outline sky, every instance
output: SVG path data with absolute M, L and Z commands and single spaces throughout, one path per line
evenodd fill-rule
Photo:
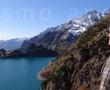
M 6 40 L 14 38 L 29 38 L 37 35 L 47 29 L 47 28 L 56 26 L 64 23 L 71 19 L 73 19 L 84 14 L 88 11 L 92 10 L 96 10 L 100 12 L 103 12 L 109 8 L 110 8 L 110 0 L 0 0 L 0 40 Z

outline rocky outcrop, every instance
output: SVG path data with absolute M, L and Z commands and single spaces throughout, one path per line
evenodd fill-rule
M 106 15 L 101 21 L 100 20 L 97 24 L 93 26 L 89 27 L 87 31 L 80 35 L 76 42 L 71 46 L 69 52 L 68 52 L 60 57 L 59 57 L 45 68 L 45 70 L 51 68 L 51 71 L 46 80 L 42 82 L 41 90 L 84 90 L 84 88 L 87 90 L 98 90 L 99 88 L 101 77 L 101 70 L 108 57 L 110 56 L 110 46 L 108 46 L 108 38 L 106 35 L 109 26 L 107 25 L 110 25 L 110 15 Z M 81 87 L 82 85 L 86 86 L 88 87 Z

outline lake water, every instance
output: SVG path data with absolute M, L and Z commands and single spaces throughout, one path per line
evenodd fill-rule
M 54 58 L 52 57 L 42 58 L 38 58 L 32 57 L 34 58 L 22 58 L 6 59 L 0 59 L 0 90 L 40 90 L 41 80 L 40 82 L 37 78 L 38 71 L 39 72 L 42 68 L 43 67 L 47 65 L 49 61 L 54 60 Z

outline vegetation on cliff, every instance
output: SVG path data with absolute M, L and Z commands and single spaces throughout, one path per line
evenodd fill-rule
M 101 76 L 101 70 L 107 58 L 109 57 L 110 53 L 110 46 L 108 46 L 108 37 L 106 36 L 110 22 L 110 15 L 108 15 L 105 17 L 95 25 L 90 27 L 89 27 L 87 31 L 80 35 L 76 42 L 70 47 L 69 51 L 62 56 L 57 58 L 57 59 L 47 66 L 46 69 L 51 69 L 50 72 L 49 77 L 48 75 L 47 80 L 43 81 L 41 88 L 41 90 L 79 90 L 78 88 L 82 85 L 86 85 L 88 89 L 89 87 L 90 89 L 91 90 L 98 90 L 100 84 Z

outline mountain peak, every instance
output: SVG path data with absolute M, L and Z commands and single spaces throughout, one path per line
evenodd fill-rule
M 92 11 L 87 12 L 87 15 L 91 14 L 95 14 L 99 13 L 95 10 L 90 10 Z

